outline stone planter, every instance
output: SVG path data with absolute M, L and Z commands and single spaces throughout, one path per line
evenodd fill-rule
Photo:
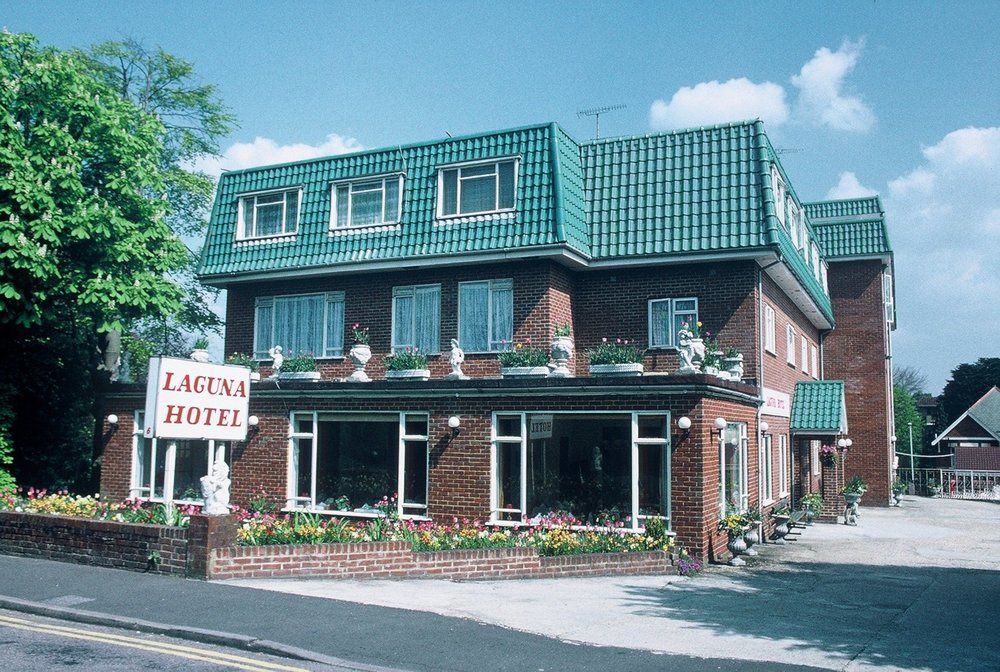
M 549 373 L 549 368 L 546 366 L 530 367 L 532 366 L 520 366 L 518 367 L 501 367 L 500 371 L 503 378 L 539 378 L 546 377 Z
M 719 376 L 719 368 L 712 366 L 706 366 L 704 369 L 704 373 L 708 375 L 712 375 Z
M 726 376 L 729 379 L 737 382 L 741 381 L 744 374 L 744 359 L 743 354 L 738 354 L 731 357 L 727 356 L 723 360 Z
M 806 525 L 813 525 L 813 521 L 815 517 L 815 513 L 812 509 L 808 507 L 804 509 L 805 515 Z
M 732 556 L 728 564 L 732 566 L 742 566 L 747 563 L 741 558 L 739 556 L 745 553 L 747 549 L 747 545 L 741 534 L 740 536 L 730 537 L 727 546 Z
M 551 344 L 550 351 L 550 355 L 554 366 L 548 375 L 552 377 L 572 377 L 573 375 L 568 366 L 569 359 L 572 358 L 574 351 L 574 343 L 571 337 L 567 336 L 560 336 L 554 338 Z
M 753 547 L 759 542 L 760 538 L 758 528 L 754 527 L 745 533 L 743 537 L 747 547 L 745 554 L 750 556 L 754 556 L 758 555 L 758 551 Z
M 776 515 L 772 517 L 775 520 L 776 524 L 773 534 L 773 541 L 777 544 L 786 544 L 785 538 L 790 531 L 788 525 L 791 517 L 782 515 Z
M 301 381 L 318 381 L 321 379 L 321 375 L 319 371 L 296 372 L 287 372 L 279 371 L 276 377 L 277 380 L 286 380 L 290 381 L 294 380 Z
M 370 382 L 370 378 L 364 370 L 365 366 L 371 358 L 371 350 L 369 344 L 355 343 L 351 348 L 349 352 L 349 359 L 356 370 L 348 376 L 346 380 L 350 382 Z
M 201 363 L 209 363 L 211 360 L 207 349 L 197 348 L 190 353 L 190 360 Z
M 591 364 L 589 367 L 590 375 L 597 377 L 622 376 L 636 377 L 642 375 L 644 369 L 642 363 L 627 363 L 623 364 Z
M 927 489 L 929 496 L 934 497 L 939 496 L 942 492 L 942 487 L 937 485 L 927 485 Z
M 410 380 L 425 381 L 430 378 L 430 371 L 426 369 L 407 369 L 403 370 L 387 370 L 384 377 L 389 380 Z

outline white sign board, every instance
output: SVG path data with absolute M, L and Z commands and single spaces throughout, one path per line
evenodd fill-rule
M 144 435 L 148 438 L 197 439 L 210 439 L 228 441 L 244 441 L 247 435 L 250 385 L 250 369 L 245 367 L 196 362 L 192 360 L 167 357 L 155 357 L 150 359 L 146 398 Z
M 776 416 L 789 418 L 791 409 L 790 404 L 790 396 L 785 393 L 764 387 L 763 392 L 764 403 L 761 412 L 764 415 Z
M 553 424 L 553 415 L 531 415 L 529 418 L 529 440 L 552 438 Z

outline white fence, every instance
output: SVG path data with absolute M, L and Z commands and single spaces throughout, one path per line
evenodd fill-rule
M 898 468 L 897 477 L 902 481 L 911 483 L 918 494 L 930 495 L 935 488 L 941 488 L 938 496 L 961 499 L 987 499 L 1000 500 L 1000 471 L 992 471 L 924 468 L 920 469 Z

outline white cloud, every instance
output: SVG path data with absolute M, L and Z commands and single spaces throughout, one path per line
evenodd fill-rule
M 836 52 L 825 46 L 816 51 L 812 59 L 803 65 L 799 73 L 791 77 L 792 84 L 800 90 L 796 106 L 798 113 L 811 122 L 835 129 L 858 132 L 870 129 L 876 120 L 874 114 L 859 96 L 845 94 L 844 85 L 846 77 L 855 67 L 860 57 L 864 41 L 852 42 L 846 39 Z
M 924 168 L 918 168 L 889 182 L 889 190 L 891 194 L 901 197 L 916 194 L 928 194 L 933 191 L 936 178 L 936 174 Z
M 264 165 L 288 162 L 363 150 L 363 146 L 354 138 L 332 133 L 321 144 L 315 145 L 300 143 L 280 145 L 270 138 L 257 137 L 250 143 L 235 143 L 225 150 L 220 157 L 203 157 L 194 162 L 193 168 L 217 177 L 224 170 L 234 170 Z
M 861 184 L 854 172 L 846 171 L 841 173 L 838 183 L 828 191 L 825 198 L 831 200 L 854 198 L 871 196 L 876 195 L 877 192 Z
M 721 82 L 717 81 L 703 82 L 691 87 L 682 87 L 675 92 L 669 102 L 659 99 L 652 103 L 650 111 L 650 125 L 655 130 L 661 130 L 758 118 L 776 126 L 787 121 L 789 111 L 785 99 L 785 92 L 782 86 L 771 82 L 755 83 L 745 78 L 740 78 Z
M 994 167 L 1000 163 L 1000 127 L 980 128 L 971 126 L 948 133 L 939 143 L 922 149 L 923 154 L 931 163 L 944 168 L 954 168 L 971 167 L 983 169 Z

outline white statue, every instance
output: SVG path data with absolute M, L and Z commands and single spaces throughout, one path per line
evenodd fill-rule
M 206 515 L 229 515 L 230 488 L 231 482 L 229 475 L 229 468 L 224 459 L 224 446 L 219 446 L 216 457 L 209 475 L 201 477 L 200 482 L 204 502 L 202 513 Z
M 462 372 L 461 367 L 465 360 L 465 353 L 460 347 L 456 339 L 451 339 L 451 349 L 449 357 L 449 363 L 452 369 L 450 373 L 446 375 L 446 379 L 457 380 L 455 379 L 463 380 L 469 378 Z
M 279 345 L 271 348 L 268 353 L 272 359 L 272 377 L 276 377 L 282 367 L 284 359 L 282 352 L 282 347 Z
M 678 333 L 678 352 L 680 360 L 680 367 L 677 373 L 684 374 L 700 373 L 701 365 L 705 355 L 705 347 L 702 339 L 696 338 L 693 332 L 686 328 L 682 328 Z

